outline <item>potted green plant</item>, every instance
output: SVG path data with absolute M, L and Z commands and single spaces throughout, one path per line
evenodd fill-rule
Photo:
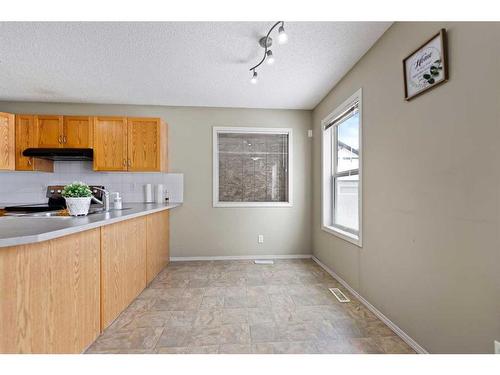
M 62 191 L 62 195 L 65 199 L 68 211 L 71 216 L 83 216 L 87 215 L 89 210 L 90 204 L 92 198 L 92 194 L 91 190 L 88 185 L 82 182 L 73 182 L 73 183 L 66 185 Z

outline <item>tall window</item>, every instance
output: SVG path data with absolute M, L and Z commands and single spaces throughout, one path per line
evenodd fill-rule
M 213 159 L 214 163 L 214 207 L 287 206 L 291 205 L 291 129 L 249 128 L 227 128 L 215 127 L 213 135 L 214 149 Z
M 323 154 L 322 173 L 323 177 L 322 190 L 322 228 L 327 231 L 351 242 L 361 246 L 361 197 L 361 171 L 362 167 L 361 158 L 361 100 L 362 93 L 360 89 L 327 117 L 322 121 Z

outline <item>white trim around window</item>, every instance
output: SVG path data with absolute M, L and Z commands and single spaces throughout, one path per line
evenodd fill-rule
M 363 148 L 362 141 L 362 89 L 360 89 L 346 100 L 325 118 L 321 122 L 321 213 L 321 228 L 325 231 L 356 245 L 362 248 L 362 224 L 363 220 L 362 211 L 363 192 L 362 153 Z M 346 114 L 356 103 L 359 116 L 359 126 L 358 135 L 359 139 L 358 164 L 357 172 L 359 176 L 358 193 L 358 230 L 354 231 L 334 223 L 335 197 L 334 185 L 335 177 L 341 175 L 341 172 L 336 172 L 336 160 L 337 144 L 335 127 L 338 125 L 335 120 L 343 118 Z M 341 124 L 343 120 L 338 122 Z
M 213 138 L 212 142 L 213 150 L 213 207 L 226 207 L 224 208 L 233 207 L 293 207 L 293 162 L 293 147 L 292 128 L 277 128 L 255 127 L 213 127 Z M 218 133 L 267 134 L 284 134 L 288 135 L 288 178 L 287 182 L 288 186 L 288 202 L 219 202 L 219 176 L 218 143 Z

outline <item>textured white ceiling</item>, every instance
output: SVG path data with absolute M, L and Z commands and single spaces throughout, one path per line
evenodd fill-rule
M 191 22 L 139 23 L 37 23 L 31 22 L 10 23 L 2 22 L 0 26 L 0 100 L 135 104 L 228 107 L 312 109 L 391 25 L 386 22 L 285 22 L 285 28 L 290 40 L 284 45 L 275 44 L 272 49 L 276 60 L 273 66 L 264 65 L 259 71 L 258 85 L 251 85 L 249 69 L 261 59 L 264 50 L 258 45 L 258 39 L 266 33 L 273 22 Z

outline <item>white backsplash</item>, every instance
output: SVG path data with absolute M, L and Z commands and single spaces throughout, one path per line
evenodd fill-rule
M 161 184 L 165 186 L 170 202 L 183 202 L 183 173 L 177 173 L 101 172 L 93 172 L 92 167 L 92 162 L 84 161 L 64 161 L 54 163 L 54 173 L 32 172 L 0 172 L 0 203 L 29 203 L 46 202 L 46 189 L 48 185 L 63 185 L 75 181 L 82 181 L 90 185 L 103 185 L 110 191 L 117 191 L 121 193 L 124 202 L 144 202 L 144 185 L 150 183 L 154 185 Z

